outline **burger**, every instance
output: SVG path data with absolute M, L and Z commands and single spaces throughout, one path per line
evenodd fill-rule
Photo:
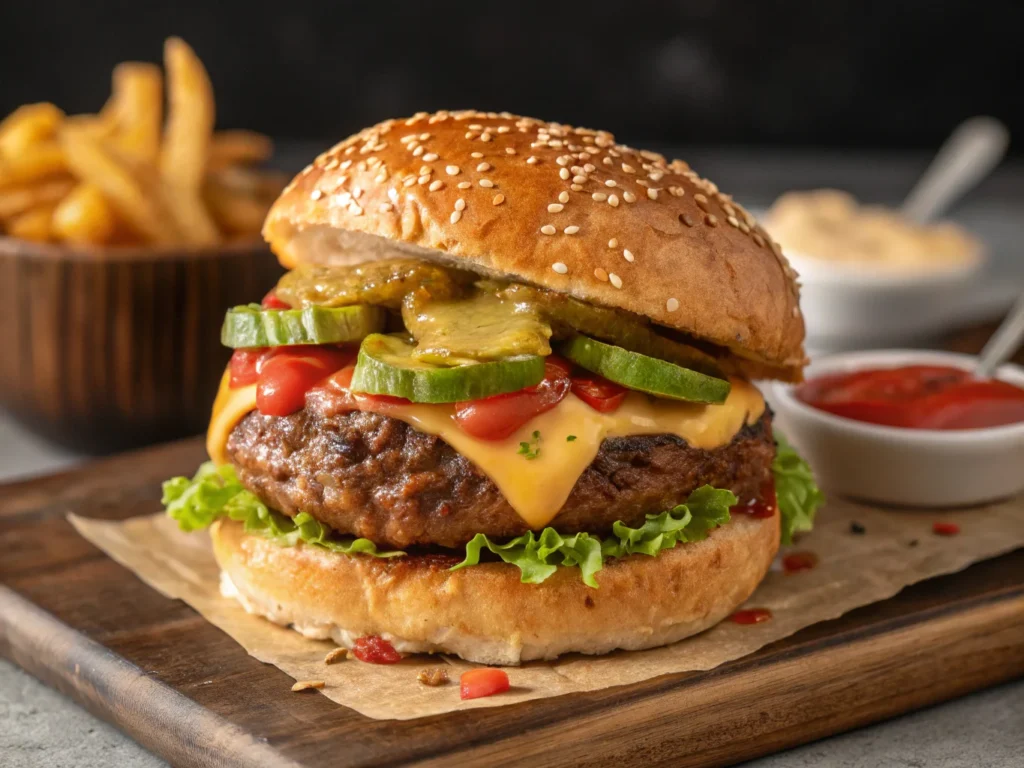
M 269 212 L 262 232 L 287 272 L 264 301 L 228 311 L 221 340 L 235 350 L 213 408 L 207 445 L 211 460 L 193 477 L 169 480 L 164 487 L 166 510 L 186 531 L 209 527 L 224 592 L 250 611 L 313 638 L 330 639 L 371 661 L 392 661 L 407 653 L 448 653 L 476 662 L 507 665 L 574 652 L 596 654 L 664 645 L 705 630 L 736 611 L 765 576 L 781 543 L 810 526 L 821 497 L 806 465 L 772 430 L 771 413 L 752 379 L 800 380 L 805 360 L 796 276 L 778 247 L 745 209 L 683 162 L 619 144 L 610 133 L 495 112 L 426 112 L 370 127 L 322 154 L 291 182 Z

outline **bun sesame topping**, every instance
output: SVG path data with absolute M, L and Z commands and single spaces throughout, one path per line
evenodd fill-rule
M 595 303 L 616 307 L 649 317 L 652 321 L 731 350 L 740 369 L 753 376 L 799 380 L 805 362 L 796 277 L 779 248 L 743 207 L 681 161 L 618 144 L 610 133 L 499 113 L 463 112 L 420 113 L 405 120 L 389 120 L 358 133 L 323 154 L 293 180 L 270 211 L 263 233 L 286 267 L 300 262 L 345 263 L 395 255 L 396 250 L 491 275 L 533 283 Z

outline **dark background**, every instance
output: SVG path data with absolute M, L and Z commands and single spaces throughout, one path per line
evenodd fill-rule
M 0 0 L 0 114 L 26 101 L 52 100 L 70 112 L 97 110 L 107 96 L 111 66 L 124 59 L 160 60 L 163 37 L 179 34 L 193 45 L 211 72 L 217 95 L 220 127 L 254 127 L 280 138 L 332 141 L 381 118 L 444 107 L 503 110 L 613 130 L 622 140 L 663 144 L 924 149 L 936 146 L 963 117 L 984 112 L 1002 118 L 1016 136 L 1024 136 L 1024 3 L 1019 0 L 905 0 L 894 2 L 843 0 L 789 3 L 732 0 L 517 3 L 513 0 L 354 2 L 317 0 L 121 3 L 105 0 L 42 2 Z

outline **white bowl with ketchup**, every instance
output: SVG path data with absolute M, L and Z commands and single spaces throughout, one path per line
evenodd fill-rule
M 1010 364 L 1000 367 L 992 380 L 977 380 L 970 373 L 977 359 L 967 355 L 933 351 L 887 350 L 836 354 L 814 361 L 807 371 L 807 380 L 799 386 L 772 384 L 769 400 L 776 411 L 776 425 L 807 458 L 824 490 L 867 501 L 902 506 L 941 507 L 969 506 L 1008 497 L 1024 491 L 1024 368 Z

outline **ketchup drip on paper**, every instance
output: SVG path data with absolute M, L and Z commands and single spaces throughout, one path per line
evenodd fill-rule
M 765 622 L 772 618 L 771 610 L 760 608 L 741 610 L 734 613 L 727 618 L 734 623 L 743 625 L 747 625 Z

